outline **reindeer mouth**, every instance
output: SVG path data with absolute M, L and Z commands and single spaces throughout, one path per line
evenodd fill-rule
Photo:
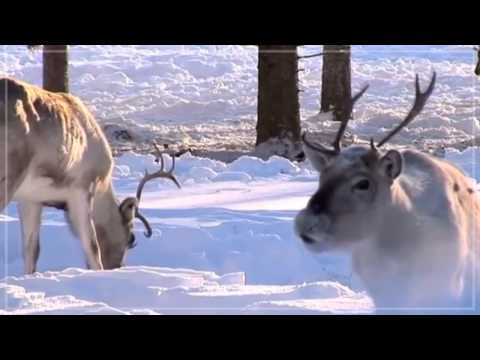
M 296 216 L 294 226 L 295 233 L 302 241 L 308 250 L 317 253 L 321 253 L 333 250 L 335 250 L 338 246 L 337 236 L 335 235 L 334 228 L 329 217 L 324 215 L 316 215 L 311 213 L 309 209 L 304 209 Z
M 306 246 L 309 250 L 315 253 L 322 253 L 334 250 L 338 247 L 335 241 L 331 235 L 325 234 L 320 238 L 314 237 L 308 234 L 299 234 L 300 237 Z
M 309 236 L 307 235 L 300 235 L 301 239 L 307 244 L 314 244 L 315 242 L 315 240 Z

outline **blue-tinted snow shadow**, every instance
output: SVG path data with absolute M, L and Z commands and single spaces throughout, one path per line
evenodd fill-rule
M 293 220 L 297 211 L 254 211 L 232 210 L 220 208 L 197 208 L 173 210 L 143 209 L 143 213 L 150 221 L 154 232 L 151 238 L 144 237 L 142 224 L 136 221 L 135 228 L 138 246 L 128 252 L 127 265 L 143 265 L 213 271 L 221 275 L 232 272 L 245 272 L 247 283 L 254 284 L 295 284 L 312 281 L 335 280 L 351 286 L 352 277 L 349 257 L 345 255 L 329 254 L 319 256 L 309 252 L 295 235 L 293 229 Z M 63 212 L 47 208 L 43 214 L 43 222 L 41 230 L 41 251 L 38 267 L 38 271 L 59 270 L 70 267 L 84 267 L 85 263 L 80 243 L 72 234 L 66 225 Z M 0 222 L 0 261 L 4 266 L 0 267 L 0 276 L 11 275 L 21 275 L 23 271 L 20 230 L 16 209 L 12 203 L 6 211 L 16 221 Z

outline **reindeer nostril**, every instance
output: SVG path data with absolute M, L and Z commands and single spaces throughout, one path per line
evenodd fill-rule
M 304 234 L 301 234 L 300 236 L 301 238 L 305 243 L 312 244 L 316 241 L 315 240 L 308 236 Z

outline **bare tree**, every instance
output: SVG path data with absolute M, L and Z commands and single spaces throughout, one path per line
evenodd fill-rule
M 323 58 L 322 83 L 321 100 L 321 112 L 326 112 L 341 108 L 342 104 L 351 99 L 351 66 L 350 45 L 324 45 Z M 339 121 L 341 116 L 337 116 L 336 112 L 334 112 L 334 120 Z
M 256 144 L 257 148 L 263 144 L 272 143 L 271 154 L 289 157 L 295 156 L 300 143 L 300 108 L 298 94 L 298 62 L 297 45 L 260 45 L 258 59 L 258 108 L 257 135 Z
M 475 74 L 478 76 L 480 76 L 480 46 L 476 47 L 475 46 L 475 51 L 477 51 L 477 64 L 475 70 Z
M 68 67 L 68 45 L 43 45 L 43 89 L 55 92 L 69 92 Z M 30 50 L 39 46 L 40 45 L 29 45 Z

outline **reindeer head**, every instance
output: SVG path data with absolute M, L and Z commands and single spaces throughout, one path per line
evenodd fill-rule
M 129 197 L 123 200 L 118 207 L 118 212 L 114 212 L 108 222 L 110 224 L 107 230 L 104 225 L 96 223 L 96 230 L 101 250 L 103 265 L 105 269 L 113 269 L 122 266 L 126 255 L 126 251 L 136 246 L 135 237 L 133 230 L 133 223 L 136 218 L 140 220 L 146 228 L 145 237 L 152 237 L 152 230 L 150 225 L 146 218 L 140 213 L 139 206 L 143 189 L 146 183 L 156 178 L 165 178 L 173 181 L 178 188 L 182 188 L 173 174 L 175 167 L 175 158 L 172 154 L 172 165 L 169 171 L 164 171 L 165 163 L 162 153 L 156 144 L 154 144 L 157 154 L 156 162 L 160 162 L 160 168 L 157 172 L 150 174 L 146 171 L 144 176 L 139 183 L 135 197 Z M 115 226 L 118 222 L 122 226 Z M 109 210 L 105 209 L 106 213 Z
M 420 90 L 419 79 L 416 75 L 416 95 L 415 102 L 411 110 L 404 120 L 376 145 L 372 138 L 370 146 L 352 146 L 342 150 L 341 141 L 355 103 L 363 94 L 367 90 L 368 86 L 344 105 L 344 115 L 332 149 L 327 148 L 321 145 L 311 143 L 304 133 L 303 138 L 305 153 L 317 171 L 321 173 L 319 188 L 309 201 L 307 207 L 298 214 L 295 220 L 295 229 L 297 234 L 311 250 L 319 252 L 333 250 L 352 245 L 360 240 L 371 237 L 381 222 L 385 204 L 392 200 L 393 185 L 402 171 L 403 159 L 400 152 L 393 150 L 384 153 L 379 148 L 413 120 L 422 110 L 434 87 L 436 76 L 434 72 L 430 85 L 423 94 Z

